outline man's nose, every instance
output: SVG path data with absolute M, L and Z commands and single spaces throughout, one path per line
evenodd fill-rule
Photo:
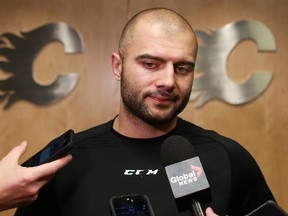
M 166 67 L 165 67 L 160 71 L 158 79 L 156 83 L 156 86 L 160 88 L 164 88 L 169 91 L 172 91 L 175 87 L 175 80 L 174 65 L 172 64 L 167 64 Z

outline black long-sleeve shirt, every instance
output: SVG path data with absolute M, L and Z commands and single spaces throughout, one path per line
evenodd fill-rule
M 257 164 L 250 154 L 238 143 L 214 132 L 203 129 L 178 117 L 176 128 L 169 133 L 160 137 L 148 139 L 137 139 L 124 137 L 112 129 L 113 120 L 101 125 L 76 134 L 74 147 L 72 151 L 73 161 L 56 175 L 54 179 L 42 189 L 37 200 L 33 204 L 17 209 L 16 216 L 34 215 L 92 216 L 110 216 L 109 202 L 110 198 L 117 195 L 136 194 L 144 194 L 148 196 L 156 216 L 191 216 L 190 210 L 178 212 L 177 207 L 163 165 L 161 164 L 160 151 L 162 142 L 171 135 L 181 135 L 190 141 L 200 158 L 210 185 L 212 201 L 209 205 L 217 214 L 234 216 L 247 214 L 266 201 L 274 199 Z

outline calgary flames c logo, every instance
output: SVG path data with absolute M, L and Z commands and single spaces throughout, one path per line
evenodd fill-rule
M 9 74 L 8 78 L 0 81 L 0 101 L 7 100 L 4 109 L 9 108 L 14 103 L 19 100 L 26 100 L 39 105 L 44 105 L 52 103 L 62 98 L 71 92 L 77 83 L 79 75 L 70 73 L 65 75 L 59 75 L 54 82 L 47 86 L 40 85 L 33 79 L 33 63 L 37 55 L 44 46 L 51 42 L 56 41 L 63 43 L 64 47 L 66 53 L 74 53 L 82 51 L 83 46 L 80 37 L 76 31 L 65 23 L 60 22 L 56 23 L 51 23 L 40 27 L 30 32 L 21 33 L 21 37 L 10 33 L 5 33 L 0 36 L 0 55 L 6 59 L 1 61 L 0 62 L 0 68 L 5 73 Z
M 190 99 L 191 100 L 199 99 L 196 106 L 201 107 L 207 102 L 212 99 L 218 99 L 234 105 L 242 104 L 250 101 L 254 99 L 262 93 L 268 86 L 272 78 L 272 72 L 264 72 L 252 73 L 249 79 L 243 83 L 236 83 L 229 79 L 226 69 L 229 55 L 235 46 L 243 40 L 251 40 L 255 41 L 259 52 L 270 51 L 276 51 L 276 46 L 274 38 L 271 32 L 264 24 L 251 20 L 245 20 L 234 23 L 230 23 L 219 29 L 210 33 L 206 33 L 202 31 L 196 31 L 197 36 L 203 41 L 203 45 L 199 46 L 198 58 L 196 62 L 196 70 L 202 71 L 204 75 L 197 77 L 194 81 L 192 93 Z

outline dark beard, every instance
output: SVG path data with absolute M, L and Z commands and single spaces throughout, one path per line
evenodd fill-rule
M 124 68 L 122 68 L 121 79 L 121 95 L 123 102 L 124 105 L 132 116 L 136 116 L 142 120 L 143 121 L 154 125 L 165 124 L 169 122 L 175 118 L 179 113 L 181 113 L 186 106 L 189 100 L 190 94 L 187 95 L 182 103 L 178 106 L 174 108 L 173 109 L 169 114 L 164 117 L 160 118 L 157 118 L 154 116 L 149 112 L 149 107 L 142 101 L 144 100 L 139 100 L 138 95 L 138 93 L 129 82 L 126 78 L 125 75 Z M 175 97 L 176 101 L 178 97 Z M 149 96 L 149 94 L 146 95 Z

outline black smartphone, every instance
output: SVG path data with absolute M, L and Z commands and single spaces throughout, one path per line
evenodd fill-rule
M 263 204 L 259 207 L 254 210 L 250 213 L 245 216 L 288 216 L 288 215 L 278 204 L 271 200 L 269 200 Z
M 115 196 L 110 199 L 110 208 L 113 216 L 154 216 L 154 213 L 152 207 L 148 198 L 146 195 L 134 194 L 130 195 L 125 195 Z
M 48 143 L 48 145 L 34 155 L 22 164 L 22 166 L 27 167 L 31 167 L 40 165 L 45 163 L 50 162 L 64 156 L 72 149 L 74 132 L 72 129 L 70 129 L 60 136 Z

